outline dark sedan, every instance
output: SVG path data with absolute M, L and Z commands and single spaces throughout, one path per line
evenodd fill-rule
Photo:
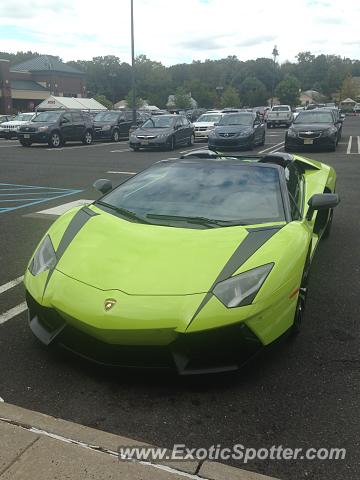
M 223 148 L 236 149 L 241 148 L 251 149 L 258 145 L 264 145 L 265 141 L 265 126 L 256 114 L 251 112 L 239 112 L 237 113 L 233 113 L 225 114 L 217 125 L 214 130 L 209 133 L 208 144 L 210 150 L 225 149 Z
M 339 140 L 339 124 L 340 120 L 336 120 L 332 111 L 323 109 L 314 109 L 300 112 L 296 119 L 286 133 L 285 138 L 285 151 L 291 151 L 317 148 L 335 151 Z
M 163 148 L 173 150 L 180 145 L 186 145 L 190 146 L 194 144 L 194 127 L 184 115 L 164 115 L 154 116 L 145 121 L 143 125 L 130 134 L 130 140 L 129 142 L 130 148 L 136 151 L 142 148 Z

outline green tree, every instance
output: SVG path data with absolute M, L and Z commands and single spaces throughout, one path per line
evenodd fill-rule
M 300 82 L 296 77 L 292 76 L 288 76 L 278 84 L 275 91 L 275 95 L 279 98 L 281 103 L 289 105 L 293 107 L 299 104 Z
M 223 108 L 228 107 L 232 107 L 236 108 L 240 107 L 240 97 L 238 91 L 238 90 L 231 86 L 227 86 L 224 90 L 221 96 L 221 105 Z
M 100 103 L 108 109 L 112 109 L 113 107 L 113 106 L 112 102 L 103 95 L 98 95 L 93 98 Z
M 125 98 L 127 105 L 128 108 L 132 109 L 133 96 L 132 95 L 132 90 L 130 90 Z M 135 103 L 136 109 L 137 109 L 141 108 L 144 104 L 144 100 L 141 97 L 137 96 L 135 98 Z
M 179 87 L 176 89 L 175 98 L 174 96 L 175 105 L 177 109 L 186 110 L 191 108 L 192 106 L 190 95 L 183 87 Z
M 351 75 L 348 75 L 344 80 L 341 86 L 340 93 L 340 100 L 343 100 L 347 98 L 350 98 L 354 100 L 357 95 L 357 88 L 355 83 Z
M 252 107 L 261 105 L 265 105 L 268 97 L 267 91 L 265 85 L 261 81 L 254 77 L 247 77 L 241 84 L 239 89 L 242 103 L 244 105 Z

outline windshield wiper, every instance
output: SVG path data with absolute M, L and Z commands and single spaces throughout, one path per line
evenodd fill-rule
M 246 225 L 236 221 L 232 221 L 212 219 L 204 217 L 198 216 L 200 217 L 170 215 L 164 214 L 152 214 L 150 213 L 146 215 L 146 218 L 157 219 L 162 220 L 162 219 L 166 220 L 183 221 L 189 223 L 207 226 L 214 228 L 218 226 L 225 226 Z
M 143 223 L 149 224 L 151 222 L 147 222 L 144 218 L 133 212 L 122 207 L 117 207 L 100 200 L 95 202 L 95 204 L 103 206 L 117 212 L 118 213 L 130 219 L 136 220 L 137 221 Z

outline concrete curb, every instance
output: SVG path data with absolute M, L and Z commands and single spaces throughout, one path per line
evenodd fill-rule
M 277 479 L 210 461 L 201 462 L 195 461 L 163 461 L 156 463 L 133 461 L 118 461 L 118 446 L 135 446 L 154 447 L 148 444 L 67 421 L 5 403 L 0 403 L 0 480 L 34 478 L 31 473 L 44 470 L 47 474 L 44 479 L 49 477 L 49 469 L 53 468 L 54 478 L 93 479 L 139 479 L 174 480 L 186 478 L 204 480 L 275 480 Z M 38 480 L 43 478 L 36 474 Z

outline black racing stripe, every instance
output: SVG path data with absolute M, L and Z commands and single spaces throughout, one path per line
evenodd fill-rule
M 66 229 L 56 251 L 56 263 L 53 268 L 49 272 L 45 284 L 44 288 L 43 295 L 44 296 L 47 286 L 56 267 L 59 261 L 70 244 L 74 238 L 77 234 L 90 219 L 91 218 L 99 214 L 86 207 L 84 207 L 77 212 L 72 219 Z
M 202 310 L 212 297 L 212 291 L 216 284 L 229 278 L 264 244 L 276 233 L 281 229 L 281 226 L 277 227 L 274 227 L 258 229 L 248 229 L 249 233 L 242 243 L 237 248 L 228 261 L 220 273 L 211 287 L 209 292 L 207 293 L 193 316 L 188 326 L 189 326 L 198 314 Z

